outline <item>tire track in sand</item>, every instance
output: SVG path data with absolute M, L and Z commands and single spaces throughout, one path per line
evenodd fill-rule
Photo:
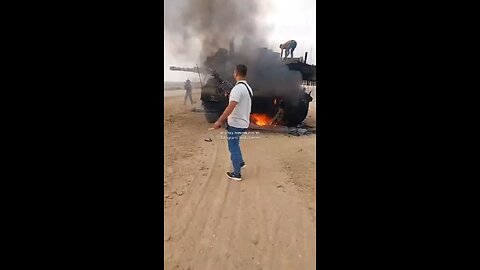
M 207 152 L 210 156 L 208 174 L 202 177 L 200 172 L 193 182 L 190 191 L 180 198 L 180 204 L 171 212 L 174 225 L 172 260 L 165 264 L 166 269 L 214 270 L 219 269 L 254 269 L 315 269 L 315 228 L 300 193 L 293 187 L 287 184 L 289 177 L 281 168 L 284 162 L 277 155 L 283 149 L 281 137 L 270 135 L 268 140 L 243 140 L 241 144 L 248 167 L 243 171 L 244 181 L 235 182 L 226 178 L 225 172 L 230 169 L 230 160 L 225 140 L 214 139 L 212 148 L 207 148 Z M 209 125 L 202 122 L 193 124 L 191 128 L 203 129 Z M 197 132 L 197 135 L 211 136 L 206 132 Z M 191 164 L 196 168 L 200 164 Z M 202 145 L 202 139 L 197 144 Z M 178 143 L 188 143 L 184 141 Z

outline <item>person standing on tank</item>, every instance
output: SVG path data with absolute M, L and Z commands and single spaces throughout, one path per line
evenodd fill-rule
M 285 49 L 285 58 L 283 59 L 287 59 L 288 55 L 291 55 L 291 58 L 293 58 L 293 53 L 297 45 L 297 42 L 294 40 L 290 40 L 284 43 L 285 44 L 280 44 L 281 54 L 281 59 L 283 56 L 283 52 Z
M 230 154 L 233 167 L 233 171 L 226 173 L 227 177 L 238 182 L 242 180 L 241 171 L 246 165 L 243 159 L 240 147 L 240 137 L 249 126 L 253 92 L 252 88 L 248 84 L 246 80 L 247 68 L 244 64 L 240 64 L 235 67 L 233 75 L 237 83 L 236 84 L 231 91 L 229 97 L 229 104 L 220 117 L 214 124 L 214 128 L 216 129 L 220 128 L 225 121 L 227 121 L 227 143 Z

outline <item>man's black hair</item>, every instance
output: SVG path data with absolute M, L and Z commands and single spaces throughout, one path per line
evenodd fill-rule
M 247 73 L 247 68 L 246 66 L 242 64 L 238 64 L 235 69 L 236 69 L 236 72 L 240 75 L 244 77 L 246 77 Z

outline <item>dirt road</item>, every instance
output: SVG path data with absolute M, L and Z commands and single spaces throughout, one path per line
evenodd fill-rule
M 296 137 L 283 134 L 262 133 L 246 135 L 241 142 L 242 151 L 247 167 L 242 170 L 243 181 L 237 182 L 228 179 L 224 174 L 232 168 L 223 129 L 211 131 L 203 113 L 190 112 L 195 105 L 198 109 L 201 103 L 198 92 L 193 93 L 197 104 L 183 106 L 183 97 L 165 97 L 164 128 L 165 144 L 164 209 L 165 228 L 164 233 L 164 269 L 213 270 L 246 269 L 280 270 L 315 269 L 316 265 L 315 249 L 316 245 L 315 135 Z M 307 119 L 307 123 L 315 126 L 314 105 Z M 211 138 L 213 142 L 205 142 L 204 138 Z

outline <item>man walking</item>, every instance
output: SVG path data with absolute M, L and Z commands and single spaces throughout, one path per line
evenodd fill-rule
M 287 59 L 287 58 L 290 53 L 292 59 L 293 57 L 293 53 L 297 45 L 297 42 L 294 40 L 290 40 L 284 43 L 285 44 L 280 44 L 281 54 L 281 59 L 283 56 L 283 52 L 285 49 L 285 58 L 283 59 Z
M 186 91 L 184 101 L 184 105 L 186 105 L 187 98 L 188 96 L 191 102 L 191 104 L 193 104 L 192 95 L 192 87 L 189 79 L 187 79 L 187 82 L 186 80 L 184 88 Z
M 242 180 L 240 170 L 246 166 L 241 153 L 240 144 L 240 137 L 248 127 L 250 122 L 250 115 L 252 102 L 253 92 L 252 88 L 248 84 L 246 80 L 247 68 L 244 64 L 240 64 L 235 67 L 234 73 L 234 77 L 237 82 L 233 89 L 231 90 L 229 98 L 229 104 L 220 117 L 214 124 L 214 128 L 219 129 L 227 119 L 227 142 L 230 153 L 233 166 L 233 172 L 226 172 L 227 177 L 233 180 L 240 181 Z

